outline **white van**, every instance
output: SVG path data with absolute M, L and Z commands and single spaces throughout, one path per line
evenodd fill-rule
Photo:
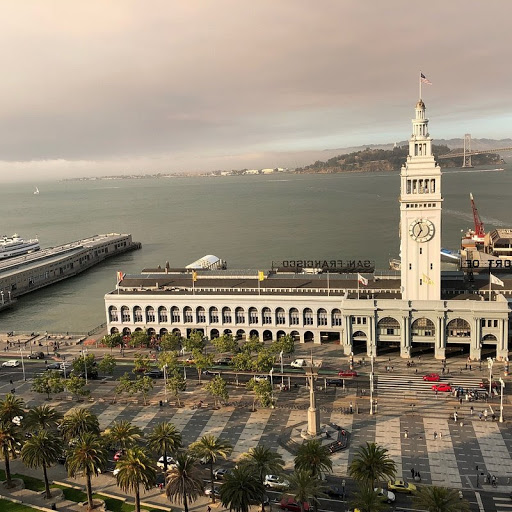
M 290 366 L 294 368 L 301 368 L 307 365 L 307 361 L 304 359 L 296 359 L 290 363 Z

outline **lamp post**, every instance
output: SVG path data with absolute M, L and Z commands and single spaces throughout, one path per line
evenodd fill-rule
M 273 408 L 274 400 L 274 393 L 273 378 L 273 374 L 274 368 L 272 368 L 269 372 L 271 383 L 271 400 L 272 406 Z
M 499 381 L 501 386 L 500 405 L 500 415 L 499 422 L 502 423 L 503 423 L 503 393 L 505 385 L 505 384 L 502 378 L 500 377 Z
M 283 351 L 281 351 L 279 356 L 280 356 L 281 374 L 281 388 L 285 387 L 284 386 L 284 382 L 283 367 Z
M 495 359 L 493 358 L 488 357 L 487 359 L 488 363 L 489 373 L 489 397 L 492 398 L 492 370 Z
M 167 402 L 167 370 L 168 366 L 166 363 L 163 367 L 164 377 L 164 398 L 166 404 Z
M 88 384 L 88 380 L 87 369 L 86 359 L 87 349 L 82 349 L 82 355 L 84 363 L 85 375 L 85 379 L 86 385 Z
M 370 352 L 371 367 L 370 380 L 370 415 L 373 415 L 374 413 L 373 395 L 374 389 L 374 363 L 373 348 Z
M 23 353 L 21 347 L 20 348 L 20 352 L 22 367 L 23 376 L 23 380 L 26 381 L 25 369 L 24 364 Z

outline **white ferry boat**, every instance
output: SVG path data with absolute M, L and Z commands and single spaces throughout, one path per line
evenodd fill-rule
M 0 238 L 0 260 L 25 254 L 39 250 L 40 247 L 38 239 L 25 240 L 19 237 L 18 234 L 15 234 L 10 237 L 4 236 Z

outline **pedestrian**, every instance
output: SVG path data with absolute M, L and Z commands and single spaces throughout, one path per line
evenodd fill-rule
M 416 375 L 418 373 L 418 369 L 416 367 L 415 371 Z
M 470 408 L 470 414 L 473 415 L 474 411 L 474 409 L 472 405 Z
M 211 512 L 211 510 L 212 510 L 210 506 L 208 504 L 207 511 L 207 512 Z
M 411 478 L 414 478 L 415 474 L 415 469 L 413 468 L 411 468 Z
M 442 371 L 443 376 L 445 372 L 445 367 L 443 366 Z
M 483 416 L 482 412 L 479 412 L 479 420 L 481 421 Z
M 419 482 L 421 480 L 421 476 L 419 472 L 419 470 L 416 474 L 416 478 L 418 479 Z
M 436 389 L 435 388 L 435 392 L 436 400 L 438 395 L 438 390 Z
M 442 431 L 439 433 L 439 437 L 441 440 L 443 436 Z
M 434 440 L 437 440 L 438 435 L 436 431 L 435 430 L 433 434 Z
M 483 413 L 484 417 L 484 420 L 487 421 L 488 412 L 486 408 Z
M 461 398 L 459 400 L 460 405 L 462 405 L 463 400 L 461 396 Z
M 472 368 L 472 366 L 470 363 L 469 365 L 469 369 L 471 372 Z
M 465 367 L 466 371 L 468 369 L 468 365 L 466 362 Z
M 349 409 L 351 415 L 353 412 L 353 405 L 351 401 L 349 404 Z

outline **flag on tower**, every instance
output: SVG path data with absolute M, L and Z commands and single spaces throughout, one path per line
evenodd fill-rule
M 192 278 L 193 282 L 196 282 L 197 280 L 197 273 L 194 269 L 192 272 Z
M 423 274 L 423 280 L 425 284 L 430 285 L 434 285 L 434 281 L 425 274 Z
M 358 273 L 358 282 L 364 286 L 368 286 L 368 279 L 364 278 L 361 274 Z
M 259 281 L 263 281 L 265 278 L 264 271 L 258 271 L 258 277 Z
M 490 282 L 491 284 L 495 284 L 503 287 L 504 286 L 504 282 L 492 274 L 490 274 Z
M 428 79 L 426 77 L 423 73 L 420 73 L 420 78 L 421 82 L 428 85 L 432 85 L 432 82 Z
M 124 279 L 125 275 L 126 274 L 120 271 L 117 271 L 117 281 L 118 283 L 122 281 Z

